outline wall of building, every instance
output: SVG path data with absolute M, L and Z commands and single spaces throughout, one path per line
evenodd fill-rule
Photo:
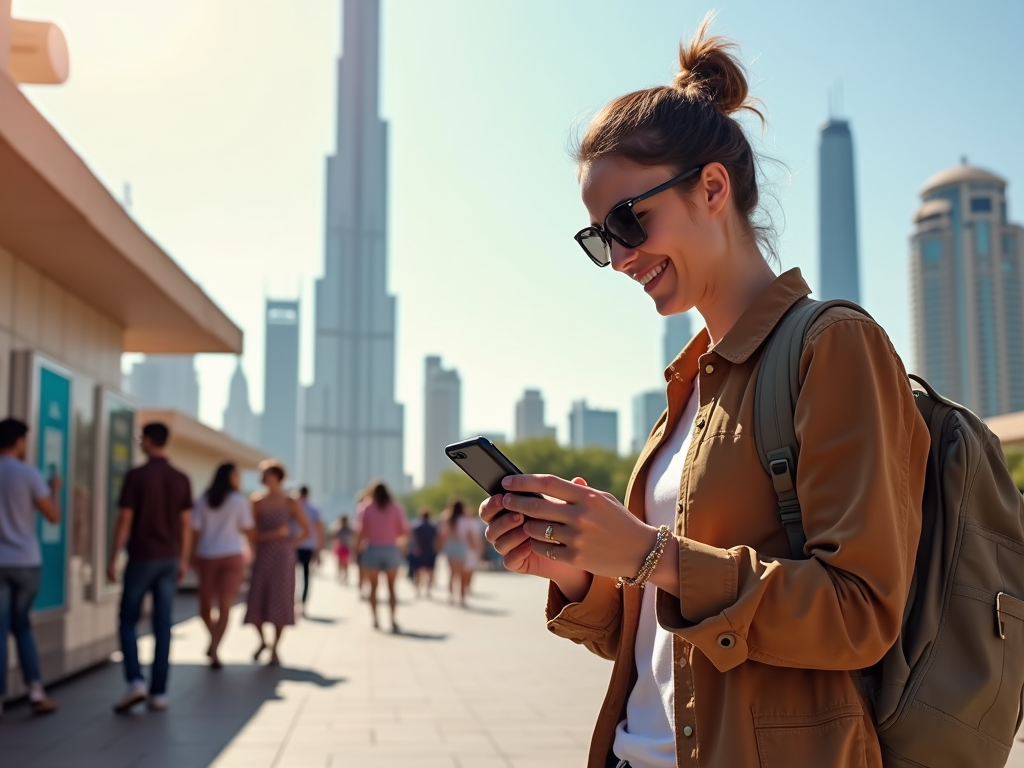
M 66 511 L 68 539 L 67 601 L 65 611 L 36 619 L 36 635 L 45 676 L 52 680 L 105 658 L 117 647 L 116 632 L 117 601 L 115 596 L 98 598 L 94 580 L 100 572 L 95 562 L 96 510 L 94 501 L 95 393 L 98 383 L 120 389 L 123 331 L 120 326 L 0 245 L 0 406 L 5 417 L 10 409 L 12 352 L 28 348 L 42 353 L 74 371 L 72 465 L 64 482 L 69 490 L 69 507 Z M 8 695 L 15 696 L 21 692 L 21 676 L 9 674 Z M 12 669 L 17 663 L 12 647 L 10 656 Z

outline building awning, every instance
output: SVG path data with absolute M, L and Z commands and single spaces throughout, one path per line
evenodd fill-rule
M 210 462 L 211 468 L 222 462 L 234 462 L 240 470 L 255 470 L 260 463 L 269 457 L 266 452 L 242 442 L 221 431 L 208 426 L 185 414 L 175 410 L 143 409 L 137 413 L 137 422 L 139 426 L 152 422 L 161 422 L 169 428 L 171 436 L 168 445 L 168 449 L 172 456 L 177 451 L 187 451 L 191 454 L 201 456 Z
M 53 127 L 25 97 L 7 75 L 0 71 L 0 244 L 125 328 L 125 352 L 163 353 L 242 352 L 242 332 L 184 271 L 139 227 Z
M 999 440 L 1004 450 L 1009 448 L 1024 449 L 1024 412 L 1014 412 L 985 419 L 986 424 Z

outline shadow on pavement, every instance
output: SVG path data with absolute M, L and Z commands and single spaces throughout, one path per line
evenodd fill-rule
M 171 669 L 169 710 L 150 713 L 143 704 L 127 715 L 114 714 L 112 705 L 124 691 L 120 665 L 109 664 L 50 689 L 61 710 L 43 719 L 33 718 L 24 702 L 7 708 L 0 726 L 0 765 L 22 768 L 127 768 L 134 765 L 149 768 L 187 768 L 210 765 L 221 751 L 241 732 L 266 701 L 279 700 L 278 687 L 282 682 L 303 683 L 325 688 L 345 683 L 346 679 L 330 679 L 308 669 L 230 664 L 215 672 L 206 665 L 174 664 Z

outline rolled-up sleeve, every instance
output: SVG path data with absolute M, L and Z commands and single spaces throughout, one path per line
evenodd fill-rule
M 554 582 L 550 583 L 546 608 L 547 628 L 554 634 L 582 645 L 595 654 L 607 659 L 615 659 L 620 638 L 622 612 L 622 591 L 615 588 L 615 580 L 604 577 L 594 577 L 591 586 L 583 600 L 579 602 L 569 602 Z
M 904 370 L 883 330 L 867 318 L 825 316 L 809 333 L 801 361 L 802 386 L 794 417 L 800 449 L 796 479 L 807 540 L 803 561 L 764 556 L 746 545 L 723 549 L 679 537 L 680 598 L 659 590 L 656 611 L 661 625 L 697 646 L 723 673 L 748 659 L 775 665 L 811 669 L 852 670 L 875 664 L 897 638 L 912 576 L 921 525 L 921 505 L 929 440 Z

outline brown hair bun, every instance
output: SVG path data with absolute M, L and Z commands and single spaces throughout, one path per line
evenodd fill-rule
M 733 52 L 738 47 L 734 42 L 722 36 L 706 36 L 714 15 L 709 12 L 689 43 L 679 45 L 679 70 L 671 86 L 693 101 L 711 101 L 726 115 L 745 109 L 753 112 L 763 119 L 753 100 L 749 99 L 749 89 L 746 74 L 742 64 Z

